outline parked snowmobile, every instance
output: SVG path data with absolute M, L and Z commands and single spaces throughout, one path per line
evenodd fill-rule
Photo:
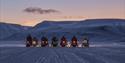
M 67 42 L 67 43 L 66 47 L 70 48 L 71 46 L 70 42 Z
M 51 46 L 53 47 L 57 47 L 58 45 L 58 40 L 55 36 L 54 38 L 53 36 Z
M 72 40 L 71 45 L 73 47 L 77 47 L 78 46 L 77 41 L 77 39 L 74 35 L 72 39 L 71 42 Z
M 82 43 L 82 47 L 89 47 L 89 40 L 86 38 L 85 37 Z
M 44 47 L 48 45 L 48 39 L 47 38 L 43 36 L 41 39 L 41 46 Z
M 38 39 L 35 37 L 34 37 L 32 42 L 32 46 L 35 47 L 38 45 Z
M 32 39 L 31 35 L 28 35 L 26 38 L 26 47 L 31 47 L 32 45 Z
M 63 36 L 61 39 L 61 44 L 60 42 L 61 47 L 65 47 L 67 45 L 67 41 L 65 37 Z

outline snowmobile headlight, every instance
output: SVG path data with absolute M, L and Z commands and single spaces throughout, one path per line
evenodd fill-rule
M 76 41 L 73 41 L 73 43 L 76 43 Z
M 35 40 L 34 42 L 33 40 L 33 44 L 36 44 Z
M 65 41 L 62 42 L 65 43 Z

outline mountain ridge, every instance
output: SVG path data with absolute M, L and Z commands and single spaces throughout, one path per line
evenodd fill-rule
M 55 21 L 44 21 L 39 23 L 33 27 L 22 26 L 17 24 L 18 25 L 14 24 L 11 24 L 11 27 L 9 23 L 4 23 L 6 26 L 2 25 L 1 27 L 1 24 L 4 24 L 0 22 L 0 30 L 2 30 L 2 32 L 0 32 L 0 40 L 25 40 L 25 37 L 29 34 L 34 35 L 32 36 L 39 38 L 40 40 L 40 37 L 44 35 L 48 37 L 49 38 L 50 38 L 54 35 L 58 36 L 59 38 L 63 35 L 68 36 L 66 37 L 70 40 L 73 35 L 75 35 L 79 38 L 83 37 L 81 36 L 86 36 L 90 38 L 91 41 L 113 41 L 111 40 L 116 41 L 124 41 L 123 38 L 124 36 L 125 38 L 125 19 L 86 19 L 88 20 L 72 21 L 63 21 L 59 22 Z M 7 25 L 9 27 L 6 27 Z M 9 31 L 12 30 L 12 32 Z M 115 39 L 118 38 L 118 40 Z M 16 29 L 18 30 L 15 30 Z M 95 38 L 92 38 L 93 37 Z

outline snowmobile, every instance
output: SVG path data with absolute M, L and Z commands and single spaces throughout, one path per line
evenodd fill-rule
M 86 38 L 85 37 L 82 43 L 82 47 L 89 47 L 89 40 Z
M 58 45 L 58 40 L 55 36 L 54 38 L 53 36 L 51 46 L 53 47 L 57 47 Z
M 28 35 L 26 38 L 26 47 L 31 47 L 32 45 L 32 39 L 31 35 Z
M 32 46 L 35 47 L 38 45 L 38 41 L 36 37 L 34 37 L 32 42 Z
M 47 38 L 43 36 L 41 39 L 41 46 L 44 47 L 48 45 L 48 39 Z
M 67 41 L 65 37 L 63 36 L 61 39 L 61 44 L 60 42 L 61 47 L 65 47 L 67 45 Z
M 66 47 L 70 48 L 71 46 L 70 42 L 67 42 L 67 43 Z
M 71 44 L 72 47 L 77 47 L 78 46 L 77 42 L 77 38 L 74 36 L 73 36 Z

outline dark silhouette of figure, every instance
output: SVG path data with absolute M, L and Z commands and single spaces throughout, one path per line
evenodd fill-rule
M 32 36 L 30 35 L 29 34 L 26 38 L 26 47 L 31 47 L 32 43 Z
M 58 41 L 57 37 L 54 37 L 50 40 L 52 40 L 52 44 L 51 42 L 52 47 L 57 47 L 58 45 Z
M 35 47 L 38 45 L 38 39 L 35 37 L 33 37 L 32 46 Z
M 82 42 L 82 46 L 85 47 L 89 47 L 89 40 L 86 38 L 84 38 Z
M 65 37 L 63 36 L 61 39 L 61 44 L 60 42 L 61 47 L 65 47 L 67 45 L 67 41 Z
M 71 46 L 73 47 L 77 47 L 78 46 L 77 41 L 77 39 L 74 35 L 71 41 Z
M 47 38 L 43 36 L 41 39 L 41 46 L 44 47 L 48 45 L 48 39 Z

